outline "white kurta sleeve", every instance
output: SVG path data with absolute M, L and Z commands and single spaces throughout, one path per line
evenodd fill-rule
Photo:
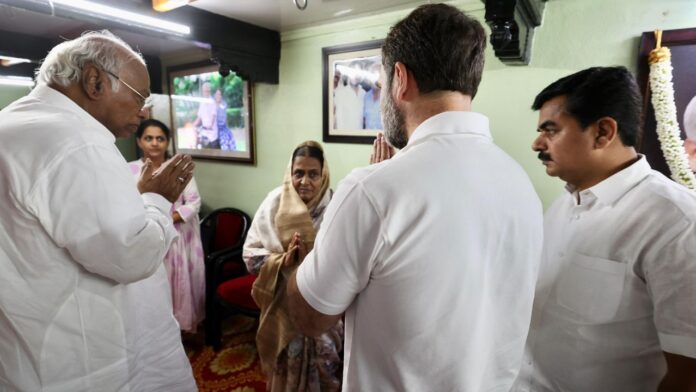
M 255 275 L 259 274 L 262 267 L 269 255 L 273 253 L 283 253 L 284 251 L 276 232 L 275 225 L 275 215 L 279 207 L 280 193 L 280 188 L 276 188 L 268 194 L 259 207 L 251 223 L 243 248 L 243 259 L 249 272 Z
M 349 176 L 342 182 L 328 207 L 313 250 L 307 256 L 299 268 L 297 274 L 298 288 L 304 299 L 316 310 L 324 314 L 333 315 L 343 313 L 350 305 L 356 296 L 365 288 L 387 242 L 382 232 L 381 220 L 373 202 L 359 183 Z
M 127 165 L 116 148 L 111 146 L 87 145 L 74 150 L 52 163 L 34 185 L 27 196 L 28 209 L 35 214 L 43 227 L 58 246 L 66 249 L 74 260 L 89 271 L 123 283 L 129 283 L 149 277 L 157 270 L 176 234 L 169 212 L 171 204 L 160 195 L 151 193 L 140 195 Z

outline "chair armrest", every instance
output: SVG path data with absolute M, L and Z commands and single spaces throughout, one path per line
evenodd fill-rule
M 206 263 L 208 260 L 213 261 L 223 257 L 229 257 L 229 254 L 234 254 L 237 252 L 241 252 L 243 247 L 239 246 L 235 245 L 235 246 L 225 248 L 209 254 L 207 257 Z
M 248 274 L 246 266 L 241 258 L 242 249 L 238 248 L 236 249 L 229 249 L 217 252 L 215 258 L 210 257 L 205 260 L 206 286 L 213 291 L 224 281 L 233 277 L 238 277 Z M 239 263 L 242 273 L 236 274 L 232 276 L 227 276 L 224 272 L 224 268 L 227 263 Z
M 238 248 L 236 249 L 230 249 L 224 250 L 219 252 L 213 260 L 212 258 L 211 264 L 216 270 L 216 272 L 220 272 L 225 263 L 237 261 L 232 258 L 240 257 L 239 258 L 244 267 L 246 271 L 246 266 L 243 261 L 241 257 L 242 253 L 242 249 Z

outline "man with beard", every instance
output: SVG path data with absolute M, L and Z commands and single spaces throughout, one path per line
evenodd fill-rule
M 597 67 L 587 69 L 561 79 L 546 87 L 535 99 L 532 109 L 539 110 L 538 136 L 531 146 L 545 165 L 547 174 L 565 180 L 568 192 L 555 201 L 545 214 L 545 243 L 524 364 L 514 391 L 694 391 L 696 386 L 696 288 L 696 194 L 651 169 L 644 156 L 636 153 L 635 147 L 640 131 L 641 97 L 633 76 L 623 67 Z
M 484 62 L 485 32 L 480 23 L 450 5 L 430 4 L 419 7 L 390 30 L 382 49 L 382 106 L 385 135 L 390 144 L 401 149 L 393 158 L 352 172 L 340 185 L 328 209 L 313 248 L 295 274 L 289 277 L 288 293 L 296 323 L 307 334 L 316 335 L 328 329 L 345 311 L 346 333 L 344 369 L 344 391 L 508 391 L 520 367 L 528 327 L 542 242 L 542 208 L 529 180 L 521 167 L 492 142 L 486 116 L 469 111 L 481 77 Z

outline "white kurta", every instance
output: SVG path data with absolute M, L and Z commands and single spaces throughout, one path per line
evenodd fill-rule
M 639 161 L 590 188 L 579 192 L 570 189 L 551 206 L 545 216 L 545 247 L 524 363 L 514 391 L 616 391 L 647 392 L 655 390 L 667 371 L 663 351 L 696 359 L 696 194 L 651 169 L 643 156 Z
M 520 367 L 530 317 L 534 290 L 542 244 L 542 207 L 529 179 L 521 167 L 492 142 L 486 117 L 477 113 L 448 112 L 431 117 L 417 128 L 406 146 L 390 160 L 354 171 L 340 184 L 327 210 L 313 250 L 299 267 L 297 277 L 299 291 L 311 306 L 325 314 L 345 314 L 344 391 L 508 391 Z
M 134 186 L 130 169 L 114 144 L 114 136 L 103 126 L 63 94 L 40 84 L 28 96 L 15 102 L 0 113 L 0 307 L 0 389 L 30 391 L 122 391 L 187 390 L 196 389 L 176 331 L 176 342 L 167 331 L 173 319 L 167 292 L 160 285 L 167 280 L 162 265 L 163 257 L 176 234 L 169 215 L 170 203 L 157 194 L 140 195 Z

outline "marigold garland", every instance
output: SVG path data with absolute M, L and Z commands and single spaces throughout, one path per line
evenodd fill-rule
M 661 47 L 661 31 L 657 30 L 655 34 L 657 43 L 656 48 L 650 53 L 649 60 L 650 67 L 649 80 L 651 92 L 651 102 L 654 109 L 657 127 L 657 132 L 663 154 L 669 167 L 672 178 L 677 182 L 691 189 L 696 189 L 696 179 L 690 168 L 686 152 L 684 148 L 676 113 L 676 106 L 674 100 L 674 90 L 672 80 L 672 72 L 671 55 L 668 47 Z

